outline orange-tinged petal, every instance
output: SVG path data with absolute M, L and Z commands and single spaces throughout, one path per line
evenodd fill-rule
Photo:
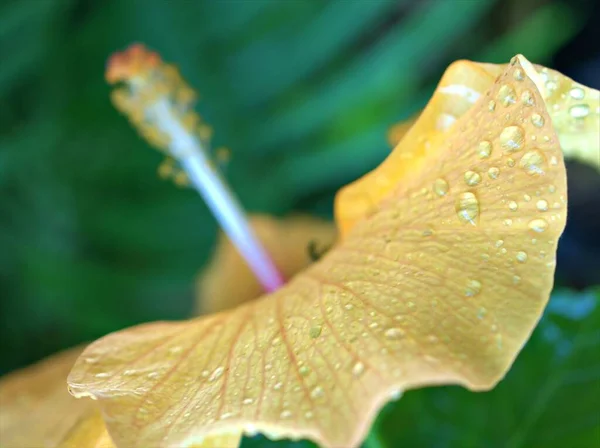
M 335 214 L 340 234 L 343 238 L 358 220 L 371 214 L 377 209 L 379 202 L 393 190 L 400 181 L 420 173 L 443 148 L 439 143 L 434 145 L 433 141 L 440 136 L 450 132 L 456 120 L 469 111 L 482 92 L 489 88 L 494 79 L 490 74 L 476 63 L 468 61 L 456 61 L 446 70 L 433 96 L 412 127 L 406 132 L 402 122 L 389 139 L 401 138 L 401 142 L 382 164 L 355 182 L 344 187 L 338 192 L 335 202 Z
M 105 337 L 88 347 L 68 377 L 74 395 L 95 397 L 102 408 L 113 439 L 122 447 L 188 446 L 195 437 L 242 430 L 248 433 L 262 432 L 271 437 L 307 437 L 326 447 L 351 447 L 360 444 L 380 406 L 403 390 L 435 384 L 460 384 L 472 390 L 489 390 L 503 377 L 539 320 L 552 288 L 557 241 L 564 228 L 566 215 L 566 173 L 556 134 L 526 61 L 515 57 L 513 64 L 467 113 L 463 113 L 451 129 L 431 139 L 426 162 L 415 163 L 398 178 L 368 217 L 357 222 L 342 242 L 279 291 L 230 311 L 179 323 L 146 324 Z M 530 91 L 535 104 L 502 101 L 509 85 L 520 99 L 524 91 Z M 545 119 L 541 128 L 531 123 L 533 113 Z M 492 148 L 482 159 L 481 145 Z M 86 363 L 88 357 L 102 360 L 95 364 Z M 499 102 L 492 111 L 487 104 L 492 100 Z
M 326 249 L 333 244 L 336 233 L 333 223 L 307 216 L 300 215 L 277 219 L 264 215 L 256 215 L 249 218 L 253 230 L 281 273 L 288 279 L 312 263 L 309 250 L 311 243 L 315 244 L 317 249 Z M 215 252 L 209 265 L 202 273 L 197 284 L 198 310 L 204 314 L 220 311 L 231 308 L 258 297 L 264 293 L 261 285 L 226 235 L 220 234 Z
M 577 160 L 600 169 L 600 140 L 598 136 L 600 132 L 600 92 L 580 84 L 556 71 L 537 65 L 533 66 L 539 74 L 534 80 L 544 99 L 553 122 L 553 126 L 558 135 L 565 158 Z M 447 118 L 454 106 L 454 100 L 461 104 L 484 93 L 488 86 L 507 68 L 506 64 L 501 65 L 463 61 L 457 61 L 445 74 L 449 79 L 439 85 L 434 94 L 434 98 L 430 102 L 425 115 L 429 121 L 435 123 L 453 120 Z M 387 137 L 391 146 L 395 147 L 402 139 L 414 122 L 415 118 L 399 122 L 391 127 Z M 488 85 L 478 82 L 484 71 L 487 75 Z M 406 152 L 411 143 L 406 141 L 401 144 Z M 522 101 L 529 101 L 526 93 Z M 457 64 L 461 66 L 462 72 L 457 69 Z
M 71 368 L 82 351 L 84 347 L 77 347 L 53 356 L 37 364 L 3 377 L 0 383 L 0 445 L 12 448 L 51 447 L 57 446 L 80 419 L 93 411 L 93 403 L 75 399 L 68 393 L 66 379 Z

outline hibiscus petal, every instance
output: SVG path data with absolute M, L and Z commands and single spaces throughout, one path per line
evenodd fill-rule
M 437 384 L 460 384 L 472 390 L 489 390 L 505 375 L 539 319 L 552 287 L 557 241 L 564 228 L 566 215 L 566 173 L 555 132 L 539 91 L 531 78 L 531 65 L 516 57 L 503 75 L 448 131 L 407 138 L 424 139 L 419 147 L 420 161 L 413 160 L 409 166 L 384 164 L 386 186 L 373 196 L 375 206 L 367 218 L 354 223 L 341 243 L 275 293 L 226 312 L 185 322 L 146 324 L 110 335 L 87 347 L 68 378 L 73 395 L 97 398 L 113 439 L 120 447 L 189 446 L 195 439 L 211 434 L 260 431 L 271 437 L 309 438 L 326 447 L 358 446 L 380 407 L 403 390 Z M 520 100 L 525 91 L 533 98 L 532 106 Z
M 277 219 L 264 215 L 254 215 L 249 217 L 249 222 L 257 237 L 283 276 L 288 279 L 312 263 L 309 250 L 313 243 L 317 250 L 325 250 L 333 244 L 336 233 L 333 223 L 307 216 L 300 215 Z M 228 237 L 221 232 L 215 251 L 208 266 L 202 273 L 197 283 L 198 310 L 205 314 L 229 309 L 258 297 L 264 293 L 263 288 Z
M 73 365 L 83 350 L 83 347 L 77 347 L 53 356 L 35 365 L 3 377 L 0 383 L 0 439 L 2 446 L 14 448 L 49 447 L 56 447 L 80 419 L 93 411 L 93 404 L 88 401 L 76 400 L 67 391 L 66 378 Z

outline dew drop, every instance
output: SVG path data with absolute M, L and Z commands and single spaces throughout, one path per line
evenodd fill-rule
M 351 310 L 353 309 L 353 305 L 349 303 L 348 303 L 344 305 L 344 308 L 347 310 Z
M 518 253 L 517 251 L 516 257 L 517 261 L 521 262 L 522 263 L 526 262 L 528 258 L 527 253 L 523 251 L 519 251 Z
M 108 378 L 110 376 L 109 373 L 104 372 L 100 372 L 95 375 L 95 377 L 100 378 Z
M 252 404 L 255 401 L 251 398 L 246 398 L 243 400 L 243 404 L 248 405 Z
M 443 196 L 447 194 L 449 190 L 449 186 L 447 182 L 443 179 L 442 178 L 438 178 L 434 183 L 433 188 L 434 192 L 439 196 Z
M 486 315 L 487 313 L 487 309 L 485 307 L 481 307 L 480 309 L 479 307 L 478 313 L 477 315 L 478 319 L 482 320 Z
M 355 363 L 352 369 L 352 373 L 355 377 L 359 377 L 364 373 L 365 367 L 363 363 L 362 362 L 359 362 Z
M 210 382 L 214 381 L 221 377 L 224 371 L 224 368 L 220 366 L 213 371 L 213 372 L 209 379 Z
M 491 155 L 492 149 L 492 145 L 489 141 L 485 140 L 479 143 L 478 148 L 478 154 L 481 159 L 483 159 L 487 158 Z
M 527 173 L 532 175 L 544 173 L 542 166 L 544 163 L 544 157 L 540 152 L 536 150 L 532 150 L 525 153 L 521 159 L 519 164 L 521 168 L 525 169 Z
M 506 84 L 501 86 L 498 92 L 497 99 L 502 105 L 506 107 L 511 105 L 516 102 L 516 93 L 514 88 L 510 84 Z
M 136 375 L 137 371 L 133 369 L 128 369 L 124 371 L 123 370 L 123 375 L 128 376 Z
M 281 382 L 277 382 L 273 387 L 274 390 L 281 390 L 282 386 L 283 388 L 283 383 Z
M 473 193 L 469 192 L 465 192 L 460 195 L 456 203 L 455 209 L 458 217 L 463 223 L 470 223 L 475 225 L 475 221 L 479 214 L 479 203 L 476 197 Z
M 586 104 L 582 104 L 578 105 L 575 105 L 571 107 L 570 106 L 569 112 L 572 117 L 577 119 L 580 118 L 585 118 L 589 113 L 589 106 Z
M 470 186 L 474 186 L 480 183 L 481 179 L 481 177 L 477 172 L 471 171 L 466 171 L 464 175 L 464 179 L 466 184 Z
M 531 115 L 530 119 L 532 124 L 540 129 L 545 123 L 544 117 L 539 114 L 535 113 Z
M 515 162 L 513 158 L 508 158 L 506 163 L 508 167 L 513 167 L 515 166 Z
M 546 200 L 540 199 L 542 200 L 538 200 L 536 204 L 536 208 L 540 211 L 547 211 L 548 209 L 548 203 Z
M 317 386 L 313 388 L 311 392 L 311 397 L 314 398 L 319 398 L 323 396 L 324 395 L 324 391 L 322 387 L 318 386 Z
M 468 297 L 472 297 L 480 293 L 481 288 L 481 284 L 479 281 L 475 280 L 471 280 L 467 282 L 467 286 L 465 290 L 465 295 Z
M 522 81 L 524 78 L 524 74 L 522 69 L 518 68 L 516 68 L 513 73 L 513 78 L 518 81 Z
M 513 284 L 518 284 L 520 282 L 521 278 L 520 276 L 516 275 L 514 275 L 513 278 Z
M 582 88 L 578 87 L 574 87 L 569 91 L 571 98 L 572 98 L 576 100 L 582 100 L 585 96 L 585 92 Z
M 522 93 L 521 98 L 521 100 L 524 105 L 529 106 L 533 106 L 534 104 L 534 98 L 530 90 L 526 90 Z
M 510 201 L 508 204 L 508 208 L 512 211 L 516 211 L 518 210 L 518 206 L 517 202 L 514 201 Z
M 304 415 L 307 420 L 309 420 L 313 418 L 314 416 L 313 412 L 309 411 L 306 411 Z
M 501 146 L 504 148 L 505 152 L 510 153 L 515 152 L 521 149 L 525 140 L 525 134 L 522 128 L 518 126 L 514 125 L 513 126 L 509 126 L 503 129 L 499 137 Z
M 532 230 L 539 233 L 543 232 L 547 229 L 548 225 L 548 222 L 541 218 L 537 218 L 539 219 L 534 219 L 529 222 L 528 227 Z
M 291 417 L 292 415 L 291 411 L 287 410 L 281 411 L 280 418 L 285 419 L 287 419 Z
M 316 325 L 316 326 L 311 327 L 309 331 L 309 334 L 312 339 L 315 339 L 319 337 L 322 331 L 322 327 L 320 325 Z
M 182 351 L 182 347 L 180 346 L 174 346 L 169 349 L 169 354 L 174 355 L 180 353 Z
M 401 398 L 402 394 L 402 391 L 398 389 L 397 389 L 390 391 L 389 397 L 390 399 L 395 401 Z
M 299 368 L 299 373 L 303 376 L 307 376 L 309 374 L 310 370 L 307 366 L 304 365 Z
M 488 175 L 490 178 L 491 179 L 497 179 L 498 175 L 499 177 L 500 170 L 496 167 L 490 167 L 488 170 Z
M 399 339 L 403 337 L 405 333 L 404 330 L 394 327 L 392 328 L 388 328 L 384 333 L 385 337 L 388 339 L 394 340 L 395 339 Z
M 147 375 L 147 378 L 152 379 L 154 379 L 158 378 L 159 374 L 158 372 L 152 372 Z
M 495 247 L 499 248 L 500 247 L 504 244 L 504 241 L 501 239 L 500 239 L 496 241 L 495 246 Z
M 512 219 L 508 218 L 504 220 L 503 223 L 506 227 L 508 227 L 512 226 L 513 222 Z
M 496 106 L 496 102 L 494 100 L 490 100 L 488 104 L 488 109 L 491 113 L 492 112 L 495 110 Z

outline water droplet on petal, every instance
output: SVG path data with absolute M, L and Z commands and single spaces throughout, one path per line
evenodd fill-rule
M 312 339 L 315 339 L 319 337 L 322 331 L 322 327 L 320 325 L 316 325 L 316 326 L 311 327 L 309 331 L 309 334 Z
M 150 379 L 154 379 L 158 378 L 159 374 L 158 372 L 152 372 L 147 375 L 147 377 Z
M 488 109 L 491 113 L 492 112 L 495 110 L 496 106 L 496 102 L 494 100 L 490 100 L 488 104 Z
M 311 392 L 311 397 L 314 398 L 319 398 L 323 396 L 324 395 L 324 391 L 322 387 L 318 386 L 317 386 L 313 388 Z
M 358 362 L 353 366 L 352 370 L 352 374 L 356 377 L 358 377 L 362 375 L 365 369 L 365 367 L 363 363 L 362 362 Z
M 307 366 L 304 365 L 299 368 L 299 373 L 303 376 L 305 376 L 309 374 L 310 370 Z
M 534 99 L 533 95 L 530 90 L 526 90 L 522 93 L 521 98 L 521 100 L 524 105 L 529 106 L 533 106 L 535 102 Z
M 539 211 L 547 211 L 548 209 L 548 202 L 545 200 L 542 199 L 537 201 L 536 206 Z
M 465 223 L 476 224 L 476 220 L 479 214 L 479 203 L 476 197 L 473 193 L 469 192 L 465 192 L 460 195 L 456 203 L 455 209 L 458 217 L 461 221 Z
M 517 251 L 516 257 L 517 261 L 521 262 L 522 263 L 526 262 L 528 258 L 527 253 L 523 251 L 519 251 L 518 253 Z
M 100 373 L 95 374 L 95 377 L 100 378 L 108 378 L 110 376 L 109 373 L 104 372 L 100 372 Z
M 577 119 L 578 118 L 585 118 L 589 113 L 589 106 L 586 104 L 582 104 L 578 105 L 575 105 L 571 107 L 570 106 L 569 112 L 572 117 Z
M 543 174 L 544 172 L 542 167 L 545 161 L 543 156 L 540 152 L 536 150 L 532 150 L 525 153 L 521 159 L 519 164 L 521 168 L 525 169 L 527 173 L 532 175 L 539 174 Z
M 502 130 L 499 138 L 501 146 L 504 148 L 505 152 L 510 153 L 515 152 L 521 149 L 525 140 L 525 135 L 524 131 L 521 127 L 517 126 L 508 126 Z
M 487 313 L 487 309 L 484 307 L 480 307 L 482 308 L 479 308 L 477 316 L 480 320 L 484 318 L 485 317 Z
M 512 219 L 508 218 L 503 221 L 503 224 L 508 227 L 512 226 L 513 222 Z
M 213 372 L 209 379 L 210 382 L 214 381 L 221 377 L 224 371 L 224 368 L 220 366 L 213 371 Z
M 491 179 L 497 179 L 498 175 L 499 177 L 500 170 L 496 167 L 490 167 L 488 170 L 488 175 L 490 178 Z
M 517 202 L 513 201 L 510 201 L 508 204 L 508 208 L 512 211 L 516 211 L 518 209 L 518 205 Z
M 464 175 L 464 179 L 466 184 L 470 186 L 474 186 L 480 183 L 481 179 L 481 177 L 478 172 L 470 171 L 466 171 Z
M 280 418 L 285 419 L 287 419 L 291 417 L 292 415 L 291 411 L 287 410 L 281 411 Z
M 483 159 L 487 158 L 491 155 L 492 149 L 492 145 L 489 141 L 485 140 L 479 143 L 478 148 L 478 154 L 481 159 Z
M 392 328 L 388 328 L 384 333 L 385 337 L 388 339 L 399 339 L 403 337 L 405 333 L 404 330 L 394 327 Z
M 570 97 L 576 100 L 582 100 L 585 96 L 585 91 L 580 87 L 573 87 L 570 91 Z
M 481 284 L 479 281 L 475 280 L 471 280 L 467 282 L 467 286 L 465 290 L 465 295 L 468 297 L 472 297 L 480 293 L 481 288 Z
M 513 78 L 518 81 L 522 81 L 524 78 L 524 74 L 522 69 L 518 68 L 516 68 L 513 73 Z
M 446 195 L 449 190 L 449 186 L 447 182 L 443 179 L 442 178 L 438 178 L 434 183 L 433 188 L 434 192 L 440 197 Z
M 283 383 L 282 382 L 278 382 L 273 386 L 274 390 L 279 390 L 283 387 Z
M 528 225 L 529 229 L 539 233 L 543 232 L 547 229 L 548 225 L 547 221 L 541 218 L 531 220 Z
M 253 403 L 255 401 L 251 398 L 246 398 L 243 400 L 243 404 L 248 405 Z
M 533 114 L 532 114 L 530 119 L 532 124 L 537 127 L 539 128 L 543 127 L 543 126 L 545 122 L 544 117 L 539 114 L 535 113 Z
M 311 420 L 314 416 L 313 412 L 309 411 L 306 411 L 304 415 L 306 419 Z
M 516 101 L 516 93 L 514 89 L 511 85 L 506 84 L 501 86 L 498 92 L 498 96 L 497 97 L 498 101 L 506 107 L 515 103 Z

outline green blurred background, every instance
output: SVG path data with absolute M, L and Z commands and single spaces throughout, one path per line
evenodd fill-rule
M 0 340 L 2 351 L 0 374 L 25 365 L 56 351 L 139 322 L 188 317 L 193 307 L 193 280 L 210 254 L 218 228 L 198 194 L 159 180 L 155 173 L 162 156 L 148 147 L 112 107 L 103 75 L 107 56 L 135 41 L 142 42 L 178 66 L 189 83 L 201 92 L 200 113 L 215 129 L 214 146 L 225 145 L 232 149 L 232 161 L 222 170 L 248 210 L 282 214 L 300 210 L 330 217 L 334 191 L 380 163 L 389 151 L 385 134 L 390 125 L 422 108 L 447 64 L 459 58 L 505 63 L 516 53 L 557 69 L 585 84 L 600 88 L 600 12 L 596 1 L 478 0 L 385 1 L 373 0 L 237 0 L 0 0 Z M 593 170 L 572 163 L 569 167 L 570 206 L 568 227 L 560 246 L 556 291 L 543 321 L 506 380 L 491 393 L 473 394 L 453 387 L 411 392 L 382 413 L 368 443 L 370 447 L 421 446 L 441 447 L 468 446 L 600 446 L 600 313 L 598 309 L 600 276 L 600 176 Z M 261 437 L 244 442 L 249 446 L 272 444 Z

